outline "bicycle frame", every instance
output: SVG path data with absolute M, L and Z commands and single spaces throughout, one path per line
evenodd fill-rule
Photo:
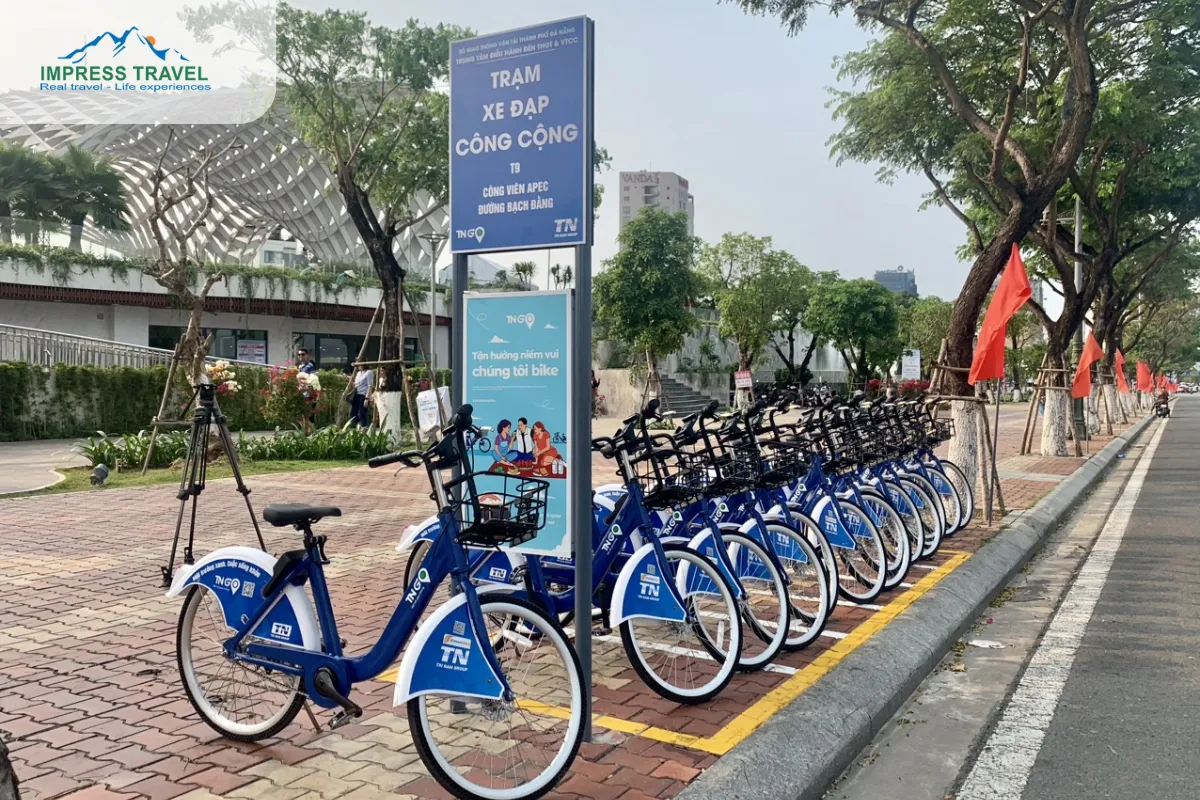
M 408 642 L 442 582 L 449 577 L 456 581 L 465 604 L 473 635 L 491 671 L 499 680 L 499 691 L 485 696 L 512 700 L 513 693 L 488 641 L 485 624 L 475 587 L 466 578 L 471 568 L 466 553 L 456 541 L 459 525 L 452 513 L 439 513 L 441 528 L 422 564 L 377 641 L 366 654 L 356 657 L 344 656 L 323 567 L 324 559 L 319 542 L 306 531 L 304 555 L 293 560 L 278 577 L 255 611 L 235 634 L 224 642 L 226 653 L 234 660 L 304 678 L 309 697 L 320 706 L 333 707 L 334 703 L 315 690 L 312 681 L 317 670 L 324 667 L 333 672 L 342 688 L 373 678 L 391 666 Z M 325 652 L 246 640 L 279 600 L 288 585 L 300 585 L 309 580 Z M 464 686 L 463 695 L 475 695 Z

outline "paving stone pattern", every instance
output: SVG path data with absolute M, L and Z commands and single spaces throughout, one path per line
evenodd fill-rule
M 412 746 L 403 709 L 392 709 L 392 685 L 379 681 L 356 687 L 355 698 L 367 710 L 363 719 L 333 732 L 315 732 L 303 711 L 279 737 L 257 745 L 223 741 L 195 716 L 180 686 L 174 653 L 179 601 L 165 598 L 159 585 L 177 509 L 173 486 L 0 500 L 0 732 L 9 743 L 24 798 L 199 800 L 221 797 L 267 800 L 366 800 L 383 797 L 448 798 L 425 771 Z M 328 573 L 341 631 L 355 653 L 372 644 L 402 595 L 403 556 L 394 551 L 404 527 L 432 513 L 422 473 L 359 469 L 251 477 L 252 498 L 258 511 L 273 501 L 339 504 L 344 516 L 320 522 L 319 530 L 330 536 Z M 597 727 L 594 742 L 584 745 L 570 775 L 550 796 L 634 800 L 673 796 L 717 758 L 709 753 Z M 634 675 L 618 641 L 595 642 L 595 713 L 702 737 L 713 735 L 788 676 L 780 671 L 738 675 L 716 701 L 699 707 L 679 707 L 650 692 Z M 253 542 L 251 525 L 231 481 L 212 481 L 201 500 L 196 552 Z M 808 665 L 876 611 L 841 604 L 821 640 L 804 652 L 784 655 L 776 664 L 797 670 Z M 1009 507 L 1027 507 L 1054 485 L 1043 481 L 1004 481 Z M 977 525 L 946 541 L 948 550 L 971 553 L 994 532 Z M 1073 458 L 1010 464 L 1026 472 L 1067 474 L 1080 464 Z M 276 553 L 297 546 L 296 533 L 264 526 L 269 548 Z M 596 458 L 596 484 L 611 480 L 612 464 Z

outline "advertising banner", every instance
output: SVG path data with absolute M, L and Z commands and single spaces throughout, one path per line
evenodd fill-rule
M 473 450 L 474 470 L 548 480 L 547 524 L 535 539 L 517 548 L 522 552 L 562 556 L 571 555 L 570 514 L 572 491 L 567 434 L 573 400 L 569 384 L 571 365 L 571 294 L 567 292 L 469 293 L 465 294 L 464 376 L 463 401 L 473 406 L 476 426 L 489 428 Z M 487 492 L 487 476 L 476 481 L 480 492 Z

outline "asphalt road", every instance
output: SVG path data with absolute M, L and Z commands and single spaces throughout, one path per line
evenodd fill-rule
M 1095 800 L 1099 798 L 1193 799 L 1200 795 L 1200 637 L 1200 514 L 1197 509 L 1197 485 L 1200 481 L 1200 398 L 1181 397 L 1153 456 L 1129 520 L 1022 795 L 1025 800 Z

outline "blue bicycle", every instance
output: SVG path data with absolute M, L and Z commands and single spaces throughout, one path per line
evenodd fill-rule
M 583 721 L 589 710 L 578 659 L 558 621 L 524 599 L 471 584 L 467 547 L 491 548 L 530 540 L 545 523 L 547 481 L 469 472 L 465 436 L 474 433 L 470 406 L 463 406 L 430 449 L 381 456 L 370 461 L 373 468 L 395 463 L 426 468 L 439 509 L 437 535 L 377 642 L 364 655 L 347 656 L 338 631 L 325 575 L 327 536 L 313 534 L 312 526 L 323 518 L 341 516 L 336 507 L 285 504 L 265 508 L 264 520 L 278 527 L 291 526 L 303 534 L 303 547 L 275 557 L 247 547 L 221 548 L 177 574 L 168 596 L 187 594 L 177 626 L 177 658 L 185 692 L 201 718 L 226 738 L 253 742 L 275 735 L 293 720 L 307 697 L 322 708 L 338 709 L 329 727 L 336 728 L 362 715 L 362 709 L 349 698 L 353 686 L 383 673 L 403 651 L 394 694 L 395 705 L 405 704 L 414 745 L 430 773 L 448 792 L 463 799 L 516 800 L 539 797 L 553 788 L 570 767 L 581 743 Z M 459 591 L 421 623 L 421 616 L 441 584 L 449 578 Z M 304 585 L 308 586 L 317 610 L 310 605 Z

